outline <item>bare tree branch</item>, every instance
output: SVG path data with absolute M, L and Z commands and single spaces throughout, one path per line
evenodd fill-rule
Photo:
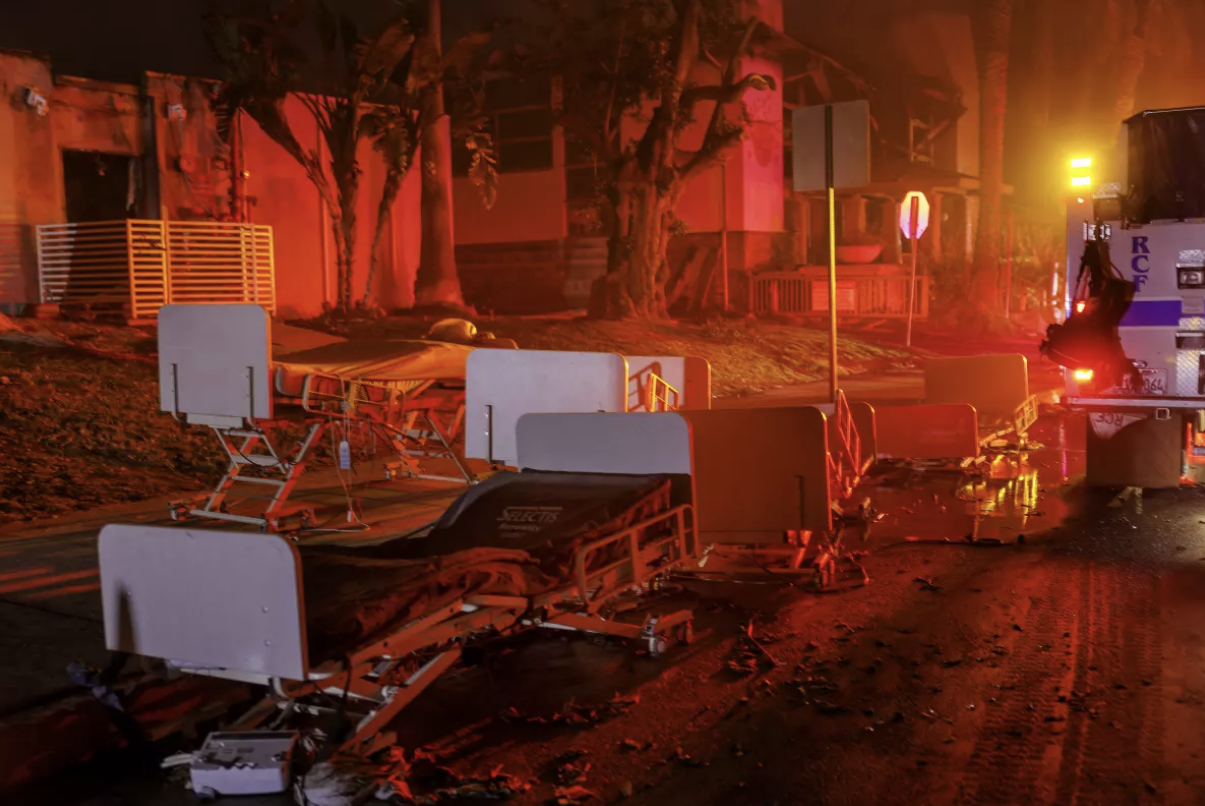
M 725 70 L 721 78 L 721 86 L 727 87 L 733 84 L 739 59 L 747 52 L 749 43 L 760 24 L 760 19 L 755 16 L 750 18 L 740 41 L 730 56 Z M 717 103 L 712 112 L 704 137 L 704 143 L 716 136 L 723 118 L 723 104 Z
M 738 102 L 748 89 L 763 91 L 775 89 L 776 84 L 772 76 L 750 73 L 737 82 L 731 84 L 698 86 L 687 89 L 682 94 L 680 104 L 684 112 L 690 112 L 700 102 L 712 101 L 721 106 Z
M 720 134 L 705 142 L 704 146 L 698 151 L 693 153 L 679 169 L 679 175 L 682 181 L 688 181 L 720 161 L 725 152 L 742 141 L 745 135 L 744 128 L 738 128 Z M 680 152 L 678 156 L 682 156 L 687 152 Z

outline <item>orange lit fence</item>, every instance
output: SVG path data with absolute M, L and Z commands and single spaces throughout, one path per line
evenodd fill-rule
M 163 304 L 255 303 L 275 312 L 273 237 L 270 226 L 234 223 L 131 220 L 119 221 L 38 225 L 37 242 L 41 302 L 66 306 L 87 305 L 98 311 L 115 310 L 132 320 L 153 320 Z
M 753 313 L 776 313 L 806 316 L 828 314 L 828 278 L 820 273 L 774 272 L 753 275 Z M 868 276 L 837 279 L 837 314 L 844 316 L 906 317 L 908 313 L 908 292 L 909 276 Z M 925 319 L 929 312 L 929 277 L 916 277 L 915 318 Z

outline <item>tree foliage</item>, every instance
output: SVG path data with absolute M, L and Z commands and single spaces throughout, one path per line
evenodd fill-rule
M 685 183 L 721 160 L 726 151 L 744 137 L 750 121 L 739 102 L 748 90 L 767 91 L 776 86 L 772 77 L 740 71 L 740 61 L 755 40 L 765 33 L 758 19 L 742 20 L 740 0 L 596 0 L 591 5 L 565 0 L 546 0 L 544 7 L 551 22 L 520 50 L 522 70 L 543 71 L 560 79 L 561 94 L 557 117 L 565 132 L 594 157 L 601 170 L 609 235 L 607 276 L 597 288 L 592 308 L 609 317 L 663 317 L 666 313 L 665 287 L 670 275 L 665 251 L 678 222 L 674 212 Z M 699 83 L 700 64 L 713 68 L 713 83 Z
M 376 16 L 366 36 L 350 13 L 326 0 L 290 0 L 279 11 L 263 0 L 245 0 L 228 13 L 208 13 L 202 22 L 209 41 L 227 71 L 216 105 L 219 112 L 219 133 L 229 142 L 233 117 L 243 111 L 302 167 L 331 217 L 337 257 L 337 306 L 344 311 L 353 306 L 352 281 L 357 231 L 356 208 L 362 170 L 358 161 L 358 144 L 368 136 L 386 163 L 386 175 L 374 232 L 372 258 L 363 303 L 369 303 L 377 250 L 391 209 L 413 160 L 422 123 L 422 94 L 450 74 L 467 81 L 472 49 L 482 43 L 480 37 L 471 37 L 448 51 L 458 62 L 431 57 L 422 44 L 410 5 L 394 4 Z M 295 97 L 313 117 L 325 145 L 326 163 L 319 148 L 301 145 L 284 110 L 288 98 Z M 477 174 L 483 187 L 493 182 L 487 166 Z

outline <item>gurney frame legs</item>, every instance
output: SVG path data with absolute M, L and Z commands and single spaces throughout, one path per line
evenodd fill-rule
M 226 473 L 200 508 L 186 509 L 180 504 L 172 504 L 172 515 L 175 520 L 185 513 L 194 517 L 255 525 L 266 531 L 274 531 L 279 527 L 280 510 L 288 499 L 298 479 L 304 470 L 308 453 L 324 432 L 329 421 L 323 419 L 307 422 L 307 433 L 291 457 L 283 460 L 274 445 L 269 431 L 277 423 L 265 423 L 246 427 L 232 428 L 217 426 L 211 426 L 229 459 L 229 465 Z M 236 483 L 253 484 L 274 488 L 270 501 L 261 516 L 235 514 L 226 511 L 226 498 Z M 241 475 L 241 471 L 250 465 L 265 471 L 279 471 L 283 478 L 267 478 Z M 255 452 L 261 445 L 266 452 Z
M 467 484 L 474 484 L 477 478 L 467 467 L 465 461 L 453 447 L 451 441 L 460 429 L 464 414 L 464 406 L 460 405 L 452 418 L 451 424 L 444 428 L 431 410 L 423 409 L 410 411 L 403 426 L 399 429 L 387 428 L 384 433 L 400 460 L 386 465 L 387 477 L 391 478 L 394 473 L 407 477 Z M 460 473 L 459 477 L 428 474 L 421 471 L 420 462 L 426 458 L 444 458 L 452 460 Z

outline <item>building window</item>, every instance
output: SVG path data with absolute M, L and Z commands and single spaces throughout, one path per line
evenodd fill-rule
M 552 133 L 554 122 L 551 101 L 551 87 L 549 81 L 505 79 L 490 82 L 485 89 L 486 130 L 491 134 L 499 173 L 546 171 L 553 169 L 553 146 Z M 453 163 L 455 176 L 467 176 L 471 163 L 472 153 L 461 144 L 454 144 Z

